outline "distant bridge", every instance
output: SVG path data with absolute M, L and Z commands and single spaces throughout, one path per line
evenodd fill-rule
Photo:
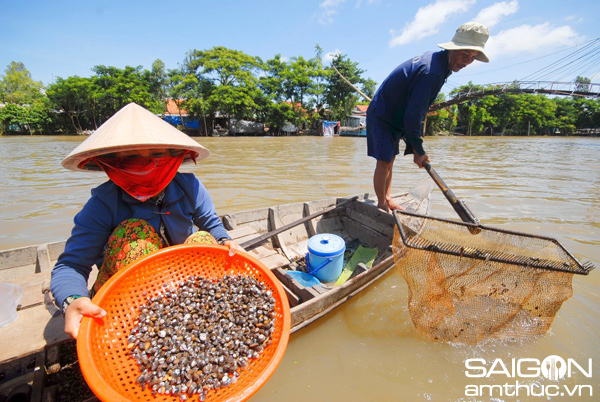
M 594 83 L 555 82 L 549 81 L 515 81 L 508 83 L 497 83 L 485 85 L 485 88 L 475 87 L 471 88 L 467 91 L 457 93 L 450 100 L 432 105 L 429 109 L 430 112 L 446 108 L 452 105 L 461 103 L 471 99 L 480 98 L 486 96 L 508 93 L 520 93 L 543 94 L 566 96 L 600 97 L 600 83 Z

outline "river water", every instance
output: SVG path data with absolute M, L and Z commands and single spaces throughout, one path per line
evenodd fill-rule
M 510 342 L 488 342 L 474 347 L 434 342 L 415 333 L 407 308 L 407 286 L 397 269 L 325 317 L 292 335 L 285 356 L 274 375 L 252 400 L 263 401 L 512 401 L 520 400 L 599 401 L 600 382 L 600 138 L 493 137 L 427 137 L 425 143 L 433 165 L 459 198 L 464 200 L 483 224 L 555 237 L 581 261 L 591 261 L 599 268 L 588 276 L 574 276 L 574 294 L 560 309 L 549 332 L 537 338 Z M 194 172 L 208 189 L 220 214 L 275 205 L 372 191 L 373 160 L 367 157 L 365 138 L 276 137 L 250 138 L 196 138 L 213 153 L 195 166 L 185 166 L 180 170 Z M 0 137 L 0 248 L 5 249 L 66 239 L 72 226 L 72 218 L 88 199 L 90 189 L 106 180 L 104 174 L 70 172 L 60 167 L 60 161 L 84 138 L 81 137 Z M 523 359 L 543 359 L 553 354 L 582 365 L 563 380 L 552 381 L 543 376 L 524 377 L 537 363 Z M 403 192 L 428 175 L 413 165 L 411 157 L 398 157 L 394 171 L 393 192 Z M 486 359 L 487 375 L 493 363 L 498 371 L 485 378 L 466 377 L 465 359 Z M 454 219 L 454 213 L 440 191 L 433 192 L 432 215 Z M 518 389 L 518 398 L 495 390 L 491 399 L 486 385 L 518 385 L 522 388 L 506 388 L 513 394 Z M 481 397 L 465 394 L 472 384 L 485 396 Z M 523 371 L 511 372 L 512 362 Z M 506 364 L 508 375 L 497 364 Z M 530 391 L 543 397 L 526 396 Z

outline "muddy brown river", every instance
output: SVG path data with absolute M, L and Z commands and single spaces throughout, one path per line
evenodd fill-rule
M 600 138 L 524 137 L 427 137 L 424 143 L 434 167 L 459 198 L 463 199 L 484 224 L 556 238 L 581 261 L 591 261 L 598 268 L 587 276 L 574 276 L 574 295 L 562 305 L 549 332 L 540 337 L 512 342 L 485 342 L 475 347 L 434 342 L 415 332 L 407 308 L 407 285 L 397 269 L 325 317 L 292 335 L 284 359 L 268 383 L 251 399 L 261 401 L 597 401 L 600 396 Z M 367 157 L 365 138 L 276 137 L 202 138 L 195 138 L 213 154 L 195 166 L 185 166 L 181 170 L 194 172 L 208 189 L 220 214 L 285 203 L 371 192 L 374 160 Z M 54 136 L 50 137 L 0 137 L 0 248 L 5 249 L 66 239 L 70 233 L 73 217 L 89 197 L 91 189 L 106 180 L 105 174 L 68 172 L 59 163 L 83 138 Z M 413 165 L 411 157 L 399 157 L 394 167 L 394 192 L 406 191 L 421 180 L 427 180 L 427 173 Z M 538 364 L 550 356 L 559 356 L 570 366 L 566 376 L 558 380 L 548 378 Z M 454 212 L 438 189 L 433 194 L 431 215 L 454 219 Z

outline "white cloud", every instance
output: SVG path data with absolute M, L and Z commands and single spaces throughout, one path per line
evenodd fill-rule
M 324 10 L 319 12 L 318 20 L 320 24 L 324 25 L 328 25 L 332 23 L 335 15 L 337 15 L 339 8 L 348 0 L 325 0 L 318 6 Z M 381 0 L 367 0 L 367 4 L 370 5 L 377 3 Z M 356 0 L 356 8 L 360 8 L 362 4 L 362 0 Z
M 339 6 L 346 2 L 346 0 L 325 0 L 318 6 L 324 10 L 319 13 L 318 22 L 323 25 L 328 25 L 332 23 L 335 15 L 337 14 Z
M 569 26 L 554 27 L 547 23 L 535 25 L 522 25 L 499 33 L 491 36 L 486 45 L 485 49 L 487 54 L 493 59 L 502 56 L 507 56 L 516 55 L 522 53 L 529 53 L 552 49 L 562 46 L 566 46 L 575 45 L 585 39 L 580 36 Z
M 335 8 L 342 4 L 346 2 L 348 0 L 324 0 L 319 6 L 323 8 Z
M 326 10 L 321 13 L 318 14 L 318 22 L 322 25 L 328 25 L 332 23 L 333 21 L 333 16 L 337 14 L 337 10 Z
M 580 16 L 570 15 L 568 16 L 566 16 L 565 19 L 567 21 L 575 23 L 580 23 L 584 21 L 584 18 Z
M 334 58 L 341 54 L 341 51 L 338 49 L 334 49 L 336 50 L 326 53 L 323 57 L 323 63 L 324 65 L 328 65 Z
M 485 25 L 490 28 L 497 24 L 503 17 L 516 13 L 519 7 L 518 0 L 513 0 L 509 2 L 505 1 L 496 3 L 486 8 L 482 9 L 479 13 L 473 20 L 480 23 Z
M 411 42 L 437 33 L 440 25 L 443 24 L 450 15 L 465 12 L 475 3 L 475 0 L 437 0 L 435 3 L 429 4 L 423 7 L 419 8 L 413 20 L 405 26 L 400 34 L 396 34 L 393 30 L 391 32 L 393 36 L 389 43 L 390 47 L 407 44 Z
M 380 0 L 367 0 L 368 5 L 372 5 L 378 3 L 380 3 Z M 356 8 L 360 8 L 360 7 L 362 4 L 362 0 L 357 0 L 356 4 Z

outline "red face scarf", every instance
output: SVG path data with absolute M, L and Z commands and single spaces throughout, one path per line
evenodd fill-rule
M 190 151 L 187 151 L 177 156 L 160 157 L 156 158 L 140 157 L 95 157 L 91 159 L 101 167 L 111 180 L 129 194 L 142 202 L 160 193 L 170 182 L 174 177 L 185 156 Z

